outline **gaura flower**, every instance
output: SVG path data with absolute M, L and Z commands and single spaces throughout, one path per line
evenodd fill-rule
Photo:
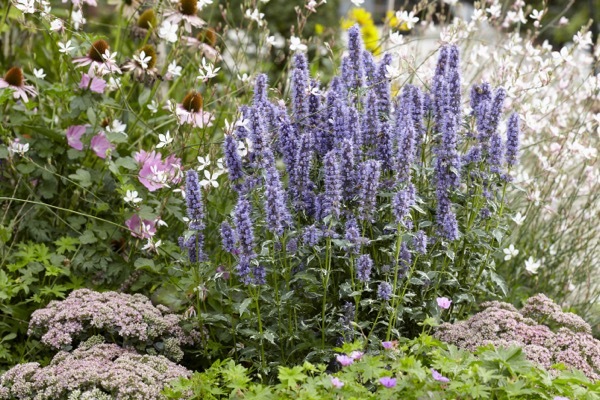
M 66 132 L 67 144 L 71 147 L 77 150 L 83 150 L 83 144 L 80 140 L 86 130 L 86 125 L 75 125 L 69 127 Z
M 110 142 L 103 131 L 102 130 L 91 139 L 90 146 L 91 148 L 99 158 L 106 159 L 108 150 L 115 150 L 115 145 Z
M 175 111 L 179 124 L 189 124 L 200 128 L 212 126 L 213 114 L 203 111 L 203 99 L 200 93 L 191 90 L 184 98 L 181 104 L 177 104 Z
M 101 39 L 94 42 L 91 46 L 86 56 L 74 58 L 73 63 L 78 67 L 90 66 L 88 74 L 93 75 L 97 73 L 103 75 L 110 73 L 116 73 L 120 74 L 121 72 L 114 59 L 116 57 L 116 53 L 110 53 L 109 46 L 107 42 Z
M 183 21 L 185 32 L 191 33 L 193 27 L 199 28 L 206 24 L 205 22 L 197 16 L 198 8 L 198 0 L 180 0 L 176 10 L 169 11 L 165 12 L 165 21 L 170 23 L 176 25 Z
M 28 101 L 28 95 L 33 96 L 38 95 L 34 87 L 30 85 L 25 85 L 25 80 L 21 69 L 17 67 L 11 67 L 7 72 L 4 77 L 5 78 L 0 78 L 0 89 L 4 89 L 7 88 L 13 90 L 13 99 L 17 99 L 21 98 L 26 104 Z
M 530 256 L 525 262 L 525 268 L 529 273 L 533 274 L 537 274 L 538 269 L 541 267 L 541 261 L 537 260 Z

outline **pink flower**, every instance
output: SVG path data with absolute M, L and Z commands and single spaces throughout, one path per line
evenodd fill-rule
M 443 309 L 447 309 L 450 308 L 452 301 L 449 299 L 445 297 L 441 297 L 437 298 L 437 303 L 439 307 Z
M 78 88 L 84 89 L 88 89 L 96 93 L 103 93 L 107 84 L 104 79 L 93 76 L 83 73 L 81 81 Z
M 175 184 L 179 183 L 181 179 L 181 160 L 173 155 L 169 156 L 163 161 L 160 154 L 153 151 L 150 153 L 143 150 L 134 154 L 134 158 L 141 166 L 138 178 L 141 183 L 151 192 L 155 191 L 172 183 Z
M 359 351 L 354 351 L 350 353 L 350 357 L 354 360 L 360 360 L 364 354 L 363 352 Z
M 87 55 L 82 57 L 74 58 L 73 63 L 78 67 L 89 66 L 88 74 L 93 73 L 98 73 L 104 75 L 108 73 L 121 73 L 120 69 L 113 58 L 117 53 L 110 53 L 109 46 L 107 42 L 101 39 L 94 42 L 91 46 Z
M 129 229 L 132 236 L 144 239 L 148 239 L 155 235 L 156 231 L 156 225 L 155 221 L 145 220 L 142 221 L 138 215 L 134 214 L 130 219 L 125 222 L 125 224 Z
M 389 388 L 395 387 L 397 382 L 396 378 L 388 377 L 383 377 L 379 379 L 379 381 L 384 387 Z
M 447 383 L 450 381 L 449 378 L 442 376 L 439 372 L 434 369 L 431 369 L 432 376 L 434 379 L 435 380 L 440 382 Z
M 341 388 L 344 386 L 344 382 L 340 380 L 340 379 L 336 377 L 332 377 L 331 380 L 332 385 L 336 388 Z
M 86 125 L 75 125 L 69 127 L 66 132 L 67 142 L 69 146 L 80 151 L 83 150 L 83 144 L 80 140 L 86 130 Z
M 203 111 L 203 99 L 200 93 L 191 90 L 184 98 L 181 104 L 177 104 L 174 110 L 174 112 L 180 125 L 186 124 L 190 124 L 195 127 L 203 128 L 212 126 L 212 121 L 214 117 L 211 113 Z
M 346 355 L 338 355 L 337 354 L 336 359 L 342 366 L 346 366 L 351 365 L 354 361 L 354 359 Z
M 91 139 L 90 148 L 95 152 L 97 156 L 103 159 L 107 158 L 107 150 L 115 150 L 115 145 L 110 142 L 103 131 L 101 131 Z
M 397 342 L 393 341 L 385 341 L 381 343 L 384 348 L 385 349 L 389 350 L 395 348 L 397 344 Z
M 28 101 L 28 94 L 34 97 L 37 93 L 34 87 L 30 85 L 25 85 L 25 80 L 21 69 L 17 67 L 13 67 L 8 70 L 4 77 L 5 78 L 0 78 L 0 89 L 7 88 L 13 90 L 13 99 L 17 99 L 21 98 L 26 104 Z

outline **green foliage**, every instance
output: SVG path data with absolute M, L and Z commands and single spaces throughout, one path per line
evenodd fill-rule
M 336 372 L 322 364 L 314 365 L 307 362 L 300 366 L 279 368 L 278 382 L 268 385 L 251 378 L 251 371 L 230 360 L 216 362 L 204 372 L 196 373 L 189 379 L 181 378 L 165 389 L 164 393 L 168 399 L 298 399 L 302 400 L 381 399 L 403 399 L 410 400 L 433 399 L 490 399 L 494 400 L 515 399 L 552 399 L 557 396 L 575 399 L 595 400 L 600 398 L 600 384 L 591 382 L 580 372 L 564 372 L 559 364 L 553 371 L 547 371 L 528 362 L 520 348 L 495 348 L 491 346 L 481 348 L 474 354 L 440 342 L 426 335 L 410 340 L 406 340 L 392 349 L 379 351 L 364 356 Z M 379 380 L 385 377 L 397 379 L 393 387 L 385 387 Z M 443 378 L 434 379 L 434 373 L 440 373 Z

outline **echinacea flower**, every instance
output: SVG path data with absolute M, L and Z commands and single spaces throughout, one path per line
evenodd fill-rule
M 80 89 L 89 90 L 95 93 L 103 94 L 107 84 L 105 80 L 101 78 L 91 75 L 84 73 L 82 76 L 79 86 Z
M 341 388 L 344 386 L 344 382 L 340 380 L 340 379 L 336 377 L 332 377 L 331 380 L 332 385 L 336 388 Z
M 88 74 L 93 74 L 98 73 L 102 75 L 109 73 L 121 73 L 120 69 L 117 65 L 114 59 L 116 57 L 116 53 L 110 53 L 110 47 L 106 41 L 101 39 L 94 42 L 91 46 L 86 56 L 74 58 L 73 63 L 78 67 L 90 66 Z
M 434 380 L 445 383 L 447 383 L 451 380 L 449 378 L 445 377 L 438 372 L 437 370 L 433 369 L 431 369 L 432 376 Z
M 336 359 L 342 366 L 346 366 L 351 365 L 354 361 L 354 359 L 353 358 L 346 355 L 336 355 Z
M 126 71 L 132 71 L 137 80 L 143 77 L 148 77 L 154 80 L 154 78 L 158 77 L 158 72 L 155 67 L 157 59 L 156 51 L 152 45 L 145 45 L 140 49 L 139 54 L 133 56 L 133 58 L 124 64 L 122 68 Z
M 441 297 L 437 298 L 437 303 L 439 307 L 443 309 L 447 309 L 450 308 L 452 301 L 449 299 L 445 297 Z
M 25 80 L 21 69 L 17 67 L 11 67 L 7 72 L 4 77 L 5 78 L 0 78 L 0 89 L 4 89 L 7 88 L 13 90 L 13 99 L 17 99 L 21 98 L 26 104 L 28 101 L 28 94 L 32 96 L 38 95 L 34 87 L 30 85 L 25 85 Z
M 183 36 L 182 39 L 187 45 L 191 47 L 195 47 L 201 52 L 203 56 L 214 62 L 220 58 L 219 53 L 215 48 L 217 40 L 217 35 L 213 29 L 209 28 L 205 28 L 195 37 Z
M 185 32 L 191 33 L 193 27 L 199 28 L 206 24 L 205 22 L 197 16 L 198 8 L 198 0 L 180 0 L 176 10 L 169 11 L 165 12 L 165 21 L 170 23 L 176 25 L 183 21 Z
M 202 128 L 212 126 L 213 114 L 203 111 L 203 99 L 200 93 L 191 90 L 184 98 L 181 104 L 177 104 L 175 111 L 179 124 L 191 124 L 192 126 Z
M 397 382 L 396 378 L 388 377 L 383 377 L 379 379 L 379 381 L 383 386 L 387 388 L 391 388 L 395 387 Z
M 86 125 L 73 125 L 68 128 L 66 133 L 67 143 L 69 146 L 77 150 L 83 150 L 83 144 L 80 140 L 86 130 Z

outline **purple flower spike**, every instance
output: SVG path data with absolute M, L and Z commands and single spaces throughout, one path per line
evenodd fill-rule
M 395 387 L 397 382 L 396 378 L 387 377 L 383 377 L 379 379 L 379 381 L 383 386 L 387 388 L 391 388 Z
M 437 371 L 435 369 L 431 369 L 432 377 L 433 375 L 434 380 L 441 382 L 446 383 L 450 382 L 450 379 L 442 375 Z
M 440 297 L 438 298 L 437 299 L 437 303 L 439 307 L 443 309 L 447 309 L 450 308 L 452 302 L 453 301 L 445 297 Z
M 353 358 L 346 355 L 337 355 L 336 358 L 337 362 L 339 362 L 342 366 L 346 366 L 351 365 L 354 361 L 354 359 Z

